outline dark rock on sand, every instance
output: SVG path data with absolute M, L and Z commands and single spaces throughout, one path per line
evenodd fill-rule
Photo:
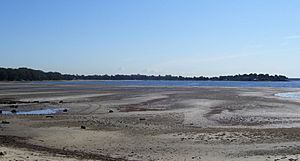
M 13 108 L 18 108 L 18 105 L 11 105 L 8 107 Z
M 81 126 L 81 129 L 86 129 L 86 126 Z
M 298 161 L 298 159 L 290 158 L 289 161 Z
M 2 124 L 9 124 L 10 122 L 4 120 L 3 119 Z

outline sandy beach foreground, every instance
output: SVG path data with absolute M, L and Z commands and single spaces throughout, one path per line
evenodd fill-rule
M 299 92 L 300 89 L 268 88 L 225 88 L 203 87 L 131 87 L 92 85 L 58 85 L 23 83 L 0 83 L 0 105 L 2 112 L 0 116 L 0 160 L 32 160 L 44 161 L 48 160 L 67 161 L 83 160 L 120 161 L 134 160 L 149 161 L 159 160 L 182 161 L 223 161 L 263 161 L 286 160 L 290 161 L 297 160 L 300 156 L 300 100 L 276 97 L 275 94 L 285 92 Z M 56 111 L 51 113 L 40 115 L 27 113 L 41 111 Z

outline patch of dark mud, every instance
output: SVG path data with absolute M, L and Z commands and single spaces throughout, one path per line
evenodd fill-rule
M 9 105 L 16 104 L 29 104 L 44 103 L 50 103 L 50 101 L 23 101 L 15 100 L 11 98 L 0 98 L 0 104 L 5 104 Z
M 59 154 L 67 157 L 83 159 L 83 160 L 88 159 L 96 160 L 111 161 L 130 161 L 124 158 L 114 158 L 107 155 L 104 155 L 92 153 L 88 153 L 83 151 L 77 150 L 72 151 L 72 150 L 61 149 L 46 147 L 38 145 L 31 144 L 26 142 L 27 138 L 18 137 L 14 136 L 6 136 L 0 135 L 0 145 L 1 145 L 18 148 L 24 148 L 29 150 L 32 151 L 46 152 L 52 154 Z

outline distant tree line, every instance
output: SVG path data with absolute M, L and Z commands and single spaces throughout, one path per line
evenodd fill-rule
M 200 77 L 189 77 L 177 76 L 167 75 L 163 76 L 159 75 L 158 76 L 150 75 L 142 75 L 138 74 L 128 75 L 90 75 L 84 76 L 86 75 L 80 75 L 62 74 L 58 72 L 45 72 L 40 70 L 36 70 L 27 68 L 20 68 L 16 69 L 8 68 L 0 68 L 0 81 L 32 81 L 55 80 L 184 80 L 193 80 L 198 81 L 202 80 L 223 81 L 288 81 L 289 79 L 285 76 L 280 75 L 258 74 L 247 74 L 230 76 L 208 77 L 198 76 Z

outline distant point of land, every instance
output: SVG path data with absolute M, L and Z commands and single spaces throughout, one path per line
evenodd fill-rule
M 56 80 L 169 80 L 192 81 L 209 81 L 207 80 L 214 81 L 288 81 L 289 79 L 285 76 L 280 75 L 258 74 L 254 73 L 248 74 L 231 75 L 227 76 L 211 77 L 198 76 L 190 77 L 177 76 L 167 75 L 163 76 L 159 75 L 158 76 L 152 75 L 143 75 L 139 74 L 125 75 L 106 75 L 108 74 L 102 75 L 82 75 L 62 74 L 58 72 L 45 72 L 40 70 L 36 70 L 27 68 L 19 68 L 15 69 L 11 68 L 0 68 L 0 81 L 33 81 Z

